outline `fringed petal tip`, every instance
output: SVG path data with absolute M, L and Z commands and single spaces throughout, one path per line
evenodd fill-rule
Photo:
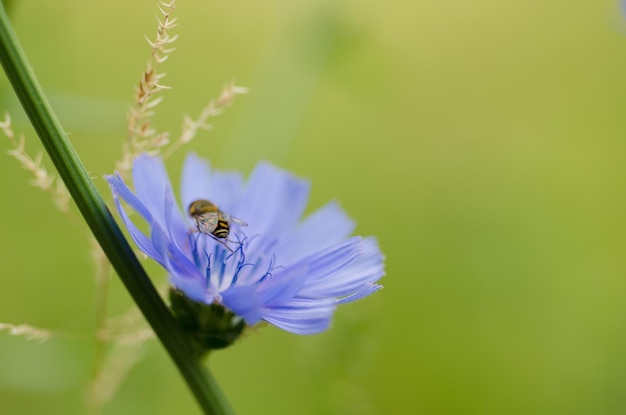
M 382 289 L 384 286 L 371 282 L 367 282 L 363 287 L 353 294 L 346 297 L 340 299 L 336 301 L 336 304 L 340 304 L 357 301 L 378 291 Z
M 264 320 L 284 330 L 301 335 L 317 334 L 326 330 L 330 327 L 332 316 L 335 309 L 335 302 L 329 299 L 316 300 L 304 299 L 293 299 L 267 309 L 263 316 Z

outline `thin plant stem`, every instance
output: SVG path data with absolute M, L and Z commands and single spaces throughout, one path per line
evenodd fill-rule
M 0 5 L 0 61 L 9 80 L 48 154 L 93 234 L 137 305 L 172 358 L 205 414 L 223 415 L 233 413 L 215 380 L 199 359 L 194 357 L 193 349 L 189 340 L 181 330 L 140 264 L 106 206 L 60 125 L 38 83 L 15 34 L 3 6 Z

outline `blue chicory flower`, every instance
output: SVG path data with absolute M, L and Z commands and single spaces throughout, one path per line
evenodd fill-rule
M 333 201 L 301 220 L 310 191 L 309 182 L 265 162 L 258 164 L 247 181 L 238 173 L 211 169 L 209 163 L 192 154 L 187 157 L 182 176 L 181 196 L 183 209 L 197 199 L 207 199 L 218 205 L 220 210 L 246 222 L 249 226 L 244 228 L 231 223 L 230 242 L 219 243 L 209 235 L 198 232 L 195 221 L 188 215 L 182 213 L 175 199 L 162 159 L 145 155 L 139 156 L 134 162 L 132 173 L 135 193 L 128 187 L 118 173 L 106 178 L 111 186 L 117 207 L 130 235 L 140 250 L 163 266 L 168 271 L 171 285 L 192 300 L 209 305 L 219 304 L 241 317 L 247 325 L 253 325 L 263 320 L 287 331 L 299 334 L 318 333 L 328 328 L 336 305 L 360 299 L 382 288 L 377 282 L 384 274 L 383 257 L 374 237 L 349 237 L 355 225 Z M 149 237 L 140 230 L 122 207 L 120 197 L 150 225 Z

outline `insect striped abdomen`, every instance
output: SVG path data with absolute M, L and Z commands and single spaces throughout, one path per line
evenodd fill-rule
M 219 238 L 224 239 L 229 235 L 230 227 L 228 222 L 223 220 L 218 220 L 218 221 L 217 225 L 215 229 L 212 233 L 215 237 Z

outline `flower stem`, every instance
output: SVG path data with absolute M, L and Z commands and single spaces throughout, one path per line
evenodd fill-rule
M 181 330 L 146 274 L 110 213 L 69 141 L 41 89 L 12 28 L 4 8 L 0 4 L 0 61 L 21 103 L 44 146 L 85 220 L 134 300 L 168 352 L 203 410 L 207 414 L 221 415 L 233 413 L 214 379 L 198 358 L 194 358 L 193 348 L 189 340 Z

